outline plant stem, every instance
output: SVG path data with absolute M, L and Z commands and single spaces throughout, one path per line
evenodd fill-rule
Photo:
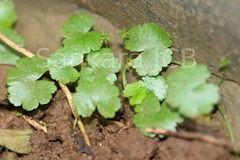
M 61 88 L 65 94 L 69 103 L 70 106 L 73 114 L 77 121 L 78 126 L 82 133 L 84 139 L 87 145 L 90 146 L 90 141 L 88 137 L 88 135 L 86 131 L 82 121 L 80 117 L 75 111 L 74 107 L 72 103 L 72 96 L 69 90 L 66 85 L 62 84 L 60 81 L 58 82 Z M 6 37 L 0 33 L 0 40 L 1 40 L 9 46 L 29 58 L 34 57 L 35 55 L 26 49 L 22 47 L 19 46 Z
M 218 84 L 219 88 L 220 87 L 224 80 L 226 73 L 226 68 L 223 68 L 223 71 L 221 79 L 219 83 Z
M 61 88 L 65 94 L 67 98 L 73 114 L 74 116 L 77 120 L 77 122 L 78 126 L 82 133 L 85 141 L 88 146 L 90 146 L 90 141 L 87 133 L 84 126 L 80 116 L 76 113 L 75 109 L 72 103 L 72 97 L 71 93 L 66 85 L 62 84 L 59 80 L 58 82 Z
M 223 109 L 219 103 L 217 106 L 219 111 L 223 118 L 228 131 L 229 136 L 231 141 L 233 144 L 234 145 L 235 139 L 234 136 L 230 123 Z M 233 150 L 236 156 L 237 160 L 240 160 L 240 159 L 236 146 L 233 147 Z
M 172 60 L 171 63 L 181 66 L 183 64 L 181 62 L 174 60 Z
M 218 103 L 217 107 L 219 111 L 222 116 L 228 131 L 229 137 L 232 143 L 234 144 L 235 140 L 233 132 L 229 121 L 221 105 L 219 104 Z M 226 67 L 224 67 L 223 70 L 222 76 L 220 82 L 218 84 L 219 88 L 221 86 L 224 80 L 226 72 Z M 234 146 L 233 149 L 233 151 L 237 159 L 238 160 L 240 160 L 240 157 L 237 150 L 236 146 Z
M 27 57 L 32 58 L 30 57 L 36 56 L 28 50 L 19 46 L 6 37 L 2 34 L 0 32 L 0 40 L 1 40 L 9 46 L 17 51 L 21 53 Z
M 235 138 L 234 137 L 233 132 L 231 128 L 231 126 L 225 113 L 223 109 L 219 103 L 217 106 L 219 111 L 222 116 L 227 127 L 227 128 L 231 142 L 234 142 Z
M 125 64 L 122 71 L 122 76 L 121 74 L 122 78 L 123 87 L 124 89 L 127 84 L 126 74 L 127 68 L 127 64 Z

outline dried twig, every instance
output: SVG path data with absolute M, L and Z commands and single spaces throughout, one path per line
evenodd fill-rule
M 24 115 L 22 117 L 31 125 L 35 128 L 35 129 L 45 131 L 43 132 L 47 133 L 47 128 L 46 127 L 39 124 L 35 121 L 29 118 Z
M 219 146 L 226 147 L 232 150 L 237 146 L 234 146 L 229 140 L 225 139 L 222 139 L 213 137 L 213 136 L 201 133 L 189 132 L 182 131 L 180 132 L 169 131 L 161 128 L 155 128 L 147 127 L 146 126 L 145 131 L 151 133 L 160 134 L 168 136 L 172 136 L 187 139 L 195 139 L 207 142 L 211 144 Z M 238 147 L 238 151 L 240 151 L 239 149 Z
M 90 141 L 88 137 L 87 133 L 83 124 L 80 117 L 78 115 L 75 111 L 74 106 L 72 104 L 72 96 L 66 85 L 65 85 L 60 82 L 58 82 L 60 86 L 65 94 L 67 98 L 73 114 L 77 121 L 78 126 L 82 133 L 86 144 L 90 146 Z M 30 58 L 35 56 L 34 54 L 24 48 L 19 46 L 6 37 L 0 33 L 0 40 L 1 40 L 12 48 L 21 53 L 27 57 Z
M 31 58 L 31 57 L 35 56 L 35 55 L 26 49 L 19 46 L 6 37 L 4 35 L 0 33 L 0 40 L 1 40 L 9 46 L 17 51 L 21 53 L 27 57 Z
M 75 118 L 76 120 L 77 118 L 77 122 L 78 126 L 82 133 L 85 141 L 88 146 L 90 146 L 90 141 L 88 135 L 82 122 L 81 118 L 76 112 L 74 107 L 72 103 L 72 97 L 71 93 L 67 87 L 67 86 L 63 84 L 60 82 L 58 82 L 61 88 L 65 94 L 67 98 L 73 114 Z

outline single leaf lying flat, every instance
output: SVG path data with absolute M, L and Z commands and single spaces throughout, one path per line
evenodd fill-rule
M 62 82 L 64 84 L 71 82 L 75 82 L 78 78 L 79 76 L 78 71 L 73 67 L 79 65 L 83 60 L 83 54 L 82 54 L 78 52 L 78 48 L 72 47 L 65 47 L 59 49 L 53 54 L 51 54 L 47 61 L 49 68 L 50 74 L 52 78 L 58 81 L 58 80 Z
M 81 53 L 85 54 L 90 52 L 91 51 L 95 51 L 99 50 L 102 46 L 102 41 L 101 43 L 102 35 L 100 32 L 95 31 L 91 31 L 86 33 L 85 34 L 81 33 L 78 34 L 73 36 L 70 38 L 65 39 L 63 42 L 64 46 L 69 46 L 74 47 L 79 49 L 78 52 Z
M 162 72 L 162 67 L 166 67 L 171 62 L 172 58 L 172 50 L 163 46 L 162 46 L 157 45 L 150 48 L 145 49 L 137 58 L 133 60 L 133 64 L 132 67 L 136 69 L 136 71 L 140 76 L 144 76 L 148 75 L 150 76 L 154 76 L 158 75 L 161 70 Z
M 120 65 L 119 61 L 115 56 L 114 58 L 114 53 L 112 52 L 110 48 L 102 48 L 101 50 L 89 53 L 87 56 L 87 61 L 91 67 L 95 69 L 99 69 L 101 68 L 107 70 L 105 71 L 110 71 L 111 73 L 115 73 L 119 71 L 120 67 Z
M 161 46 L 165 46 L 167 48 L 171 46 L 172 44 L 169 34 L 166 32 L 165 32 L 163 28 L 158 28 L 157 24 L 156 24 L 152 22 L 148 22 L 150 23 L 145 23 L 143 26 L 139 25 L 132 27 L 128 32 L 126 40 L 124 42 L 126 50 L 127 49 L 131 51 L 133 51 L 140 52 L 157 44 Z
M 17 17 L 16 13 L 14 9 L 14 6 L 12 2 L 8 0 L 1 0 L 0 3 L 0 30 L 4 29 L 11 28 L 15 21 L 16 21 Z
M 83 117 L 87 117 L 91 116 L 95 109 L 97 108 L 98 112 L 105 118 L 113 118 L 115 115 L 115 113 L 121 106 L 120 100 L 118 96 L 119 96 L 119 92 L 118 88 L 114 85 L 111 84 L 108 80 L 104 79 L 96 79 L 91 82 L 89 81 L 84 81 L 79 83 L 76 89 L 77 92 L 73 94 L 73 103 L 76 109 L 77 113 Z
M 79 75 L 80 79 L 79 82 L 86 81 L 86 80 L 91 82 L 96 79 L 106 78 L 111 84 L 115 84 L 114 83 L 117 79 L 117 78 L 115 74 L 110 72 L 110 71 L 103 69 L 94 69 L 90 67 L 82 67 L 80 73 L 79 72 L 80 77 Z
M 168 86 L 169 86 L 166 99 L 167 103 L 173 108 L 178 108 L 181 114 L 187 117 L 195 117 L 199 114 L 207 114 L 211 113 L 213 109 L 213 105 L 219 101 L 220 97 L 218 91 L 218 87 L 212 84 L 207 84 L 206 81 L 210 76 L 210 74 L 206 66 L 202 65 L 197 65 L 191 68 L 187 68 L 181 67 L 180 69 L 176 70 L 169 74 L 167 81 Z M 185 66 L 188 66 L 193 62 L 187 61 Z
M 134 116 L 133 121 L 134 124 L 141 129 L 142 133 L 151 137 L 155 137 L 155 134 L 150 134 L 145 132 L 145 127 L 162 128 L 167 130 L 174 131 L 176 130 L 177 123 L 179 123 L 183 121 L 183 119 L 179 114 L 177 111 L 174 111 L 170 109 L 167 105 L 165 101 L 163 103 L 160 107 L 159 99 L 155 96 L 153 92 L 149 92 L 146 97 L 141 104 L 136 105 L 135 109 L 134 109 L 136 113 Z
M 148 22 L 150 23 L 145 23 L 143 26 L 139 25 L 135 26 L 130 29 L 124 42 L 125 48 L 131 51 L 140 52 L 142 52 L 137 58 L 133 60 L 133 64 L 132 67 L 136 69 L 136 71 L 140 76 L 144 76 L 148 75 L 150 76 L 154 76 L 158 75 L 161 70 L 162 72 L 162 67 L 165 67 L 171 62 L 172 58 L 172 51 L 167 47 L 170 47 L 172 43 L 169 34 L 162 29 L 163 28 L 158 28 L 157 24 L 156 24 L 152 22 Z
M 10 69 L 7 75 L 7 77 L 6 82 L 9 87 L 8 88 L 9 97 L 8 98 L 12 104 L 16 106 L 20 106 L 21 104 L 24 109 L 29 111 L 34 109 L 38 107 L 39 103 L 41 104 L 45 104 L 49 102 L 52 97 L 52 93 L 56 92 L 56 87 L 53 82 L 42 80 L 36 80 L 38 79 L 48 70 L 47 63 L 42 59 L 36 56 L 32 58 L 23 58 L 19 60 L 16 64 L 16 68 L 14 68 Z
M 0 146 L 3 146 L 15 152 L 22 154 L 27 154 L 31 152 L 31 148 L 30 135 L 28 135 L 32 133 L 32 131 L 30 130 L 22 130 L 24 131 L 18 130 L 0 129 Z
M 143 81 L 139 82 L 148 89 L 147 90 L 153 91 L 153 92 L 161 102 L 164 98 L 165 99 L 168 86 L 167 85 L 165 80 L 162 76 L 152 77 L 147 76 L 142 78 Z
M 12 65 L 16 64 L 16 61 L 22 57 L 21 54 L 16 51 L 8 46 L 4 42 L 0 41 L 0 64 L 12 64 Z M 24 41 L 22 37 L 18 35 L 16 31 L 12 29 L 5 29 L 1 31 L 3 35 L 7 37 L 15 43 L 20 46 L 24 46 Z
M 79 15 L 74 15 L 69 18 L 68 23 L 64 25 L 61 29 L 61 33 L 64 38 L 70 38 L 74 36 L 79 34 L 80 33 L 85 33 L 89 31 L 93 25 L 93 20 L 86 14 L 81 14 Z
M 115 73 L 119 71 L 120 67 L 120 64 L 118 59 L 114 57 L 114 55 L 112 51 L 108 48 L 102 48 L 101 50 L 93 52 L 93 51 L 88 54 L 86 59 L 90 67 L 84 68 L 81 69 L 80 74 L 80 81 L 85 80 L 93 81 L 95 79 L 101 78 L 105 78 L 111 82 L 113 84 L 115 80 L 116 82 L 117 77 L 116 77 Z

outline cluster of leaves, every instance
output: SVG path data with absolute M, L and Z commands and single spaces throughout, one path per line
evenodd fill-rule
M 14 7 L 12 2 L 8 0 L 1 0 L 0 3 L 0 32 L 18 45 L 20 46 L 24 46 L 24 41 L 22 37 L 18 35 L 16 31 L 13 29 L 12 28 L 17 18 L 16 11 L 15 13 Z M 17 52 L 8 46 L 4 43 L 0 41 L 0 64 L 15 64 L 17 60 L 21 58 L 21 55 Z
M 141 77 L 142 75 L 142 80 L 131 84 L 127 84 L 123 92 L 125 97 L 129 98 L 130 105 L 134 106 L 135 116 L 134 114 L 133 123 L 138 127 L 139 127 L 144 134 L 152 137 L 156 135 L 152 134 L 149 134 L 144 131 L 145 127 L 163 128 L 167 130 L 176 130 L 177 123 L 182 122 L 184 118 L 189 117 L 191 118 L 201 114 L 208 114 L 212 112 L 214 104 L 218 102 L 220 97 L 218 91 L 218 87 L 212 84 L 205 83 L 210 76 L 210 73 L 205 65 L 197 65 L 190 67 L 193 62 L 189 61 L 183 64 L 180 68 L 175 70 L 168 75 L 167 80 L 158 73 L 162 71 L 162 67 L 166 67 L 171 63 L 172 57 L 172 52 L 169 48 L 172 43 L 169 34 L 155 24 L 151 22 L 143 25 L 138 25 L 131 28 L 128 32 L 125 29 L 119 32 L 124 41 L 124 46 L 129 52 L 127 59 L 131 61 L 126 64 L 131 65 L 126 68 L 133 67 Z M 138 52 L 140 54 L 134 59 L 131 58 L 134 53 Z
M 83 117 L 89 117 L 97 109 L 100 114 L 105 118 L 111 118 L 115 116 L 115 112 L 120 108 L 119 90 L 114 83 L 117 79 L 116 74 L 120 68 L 119 60 L 115 58 L 113 52 L 108 48 L 104 47 L 103 42 L 109 41 L 109 36 L 96 31 L 91 31 L 93 24 L 93 20 L 86 14 L 71 16 L 69 20 L 61 29 L 61 33 L 64 38 L 63 42 L 64 46 L 60 48 L 53 54 L 46 61 L 36 56 L 32 58 L 22 58 L 16 62 L 16 68 L 10 69 L 7 77 L 7 81 L 10 102 L 17 106 L 21 106 L 27 110 L 32 110 L 38 107 L 39 104 L 45 104 L 49 102 L 57 88 L 53 82 L 41 78 L 48 70 L 52 79 L 60 82 L 66 84 L 73 82 L 77 82 L 76 92 L 73 95 L 72 101 L 76 109 L 77 113 Z M 127 84 L 123 92 L 124 96 L 128 98 L 136 113 L 133 118 L 133 122 L 145 135 L 156 136 L 153 134 L 148 134 L 144 131 L 145 127 L 158 127 L 170 130 L 176 130 L 177 123 L 182 122 L 185 117 L 194 117 L 200 114 L 209 114 L 213 109 L 213 105 L 219 101 L 218 87 L 205 82 L 211 76 L 205 65 L 196 65 L 190 68 L 186 68 L 191 62 L 188 61 L 179 68 L 170 73 L 166 79 L 160 74 L 163 68 L 168 66 L 172 60 L 172 50 L 169 48 L 172 44 L 169 34 L 159 27 L 154 23 L 150 22 L 132 27 L 128 32 L 125 29 L 119 32 L 124 41 L 124 46 L 129 52 L 127 68 L 132 67 L 143 79 L 131 84 Z M 84 60 L 87 65 L 83 67 L 80 65 Z M 135 59 L 130 56 L 139 53 Z
M 22 58 L 16 62 L 16 68 L 10 69 L 8 73 L 6 82 L 9 87 L 8 88 L 9 98 L 10 102 L 16 106 L 22 105 L 24 109 L 29 111 L 37 108 L 39 104 L 45 104 L 49 102 L 57 88 L 53 82 L 48 80 L 44 80 L 41 78 L 45 72 L 49 71 L 51 78 L 64 84 L 67 84 L 71 82 L 77 82 L 76 92 L 73 95 L 73 103 L 76 109 L 77 113 L 83 117 L 88 117 L 97 109 L 102 116 L 106 118 L 111 118 L 115 116 L 115 113 L 120 107 L 119 91 L 117 87 L 114 83 L 117 78 L 115 73 L 119 72 L 120 66 L 119 60 L 115 58 L 113 52 L 108 48 L 103 48 L 103 42 L 106 35 L 103 36 L 100 32 L 94 31 L 90 31 L 93 25 L 93 20 L 85 14 L 71 16 L 67 24 L 66 23 L 61 29 L 62 36 L 65 38 L 63 42 L 64 46 L 60 48 L 53 54 L 46 61 L 36 56 L 32 58 Z M 80 67 L 80 65 L 85 59 L 88 66 L 84 67 Z

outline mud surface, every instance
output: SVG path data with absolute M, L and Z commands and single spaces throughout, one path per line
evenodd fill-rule
M 91 146 L 89 148 L 82 139 L 81 134 L 77 128 L 73 133 L 73 127 L 74 119 L 65 96 L 60 89 L 55 93 L 52 101 L 47 105 L 41 106 L 36 110 L 29 112 L 21 110 L 21 107 L 13 107 L 7 100 L 7 96 L 5 80 L 7 71 L 13 66 L 0 65 L 0 129 L 30 129 L 34 132 L 31 134 L 32 152 L 27 155 L 20 155 L 4 148 L 0 154 L 0 159 L 7 160 L 10 154 L 16 159 L 29 160 L 49 160 L 53 159 L 74 160 L 164 160 L 234 160 L 235 158 L 228 149 L 197 140 L 189 140 L 171 137 L 161 140 L 157 138 L 152 139 L 144 136 L 132 123 L 132 118 L 134 113 L 128 104 L 127 100 L 122 99 L 122 107 L 120 111 L 114 119 L 125 124 L 122 128 L 114 124 L 107 123 L 101 120 L 96 114 L 89 118 L 83 120 L 91 142 Z M 119 36 L 117 36 L 117 28 L 101 16 L 89 12 L 76 6 L 65 7 L 60 2 L 57 8 L 47 6 L 42 10 L 38 6 L 38 2 L 31 3 L 31 7 L 18 4 L 22 2 L 16 0 L 16 8 L 19 14 L 19 20 L 16 27 L 19 32 L 26 40 L 26 48 L 36 53 L 39 48 L 49 48 L 48 52 L 43 53 L 43 56 L 47 56 L 61 45 L 60 26 L 65 23 L 70 15 L 82 12 L 87 12 L 95 20 L 95 29 L 105 32 L 109 32 L 115 41 L 109 45 L 116 52 L 116 56 L 121 58 L 121 41 Z M 185 123 L 180 126 L 179 130 L 185 130 L 210 134 L 220 138 L 226 136 L 225 132 L 223 131 L 225 127 L 220 116 L 215 115 L 214 127 L 210 127 L 196 123 Z M 226 106 L 233 106 L 228 109 L 228 113 L 231 117 L 232 112 L 239 115 L 233 108 L 236 107 L 235 100 L 231 96 L 235 97 L 232 90 L 233 87 L 240 87 L 234 83 L 224 82 L 221 91 L 224 98 L 222 103 Z M 48 132 L 38 131 L 28 124 L 24 119 L 22 115 L 28 116 L 37 122 L 45 122 Z M 15 109 L 21 113 L 21 116 L 14 114 Z M 129 82 L 134 78 L 129 76 Z M 230 120 L 233 121 L 237 119 L 238 116 Z M 42 16 L 43 11 L 47 16 Z M 21 11 L 26 9 L 26 12 Z M 237 125 L 233 128 L 238 128 Z

